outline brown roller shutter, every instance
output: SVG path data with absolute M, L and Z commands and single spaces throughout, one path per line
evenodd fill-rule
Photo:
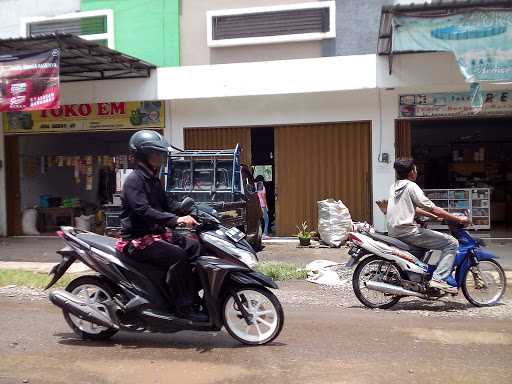
M 411 122 L 408 120 L 395 120 L 395 150 L 396 158 L 403 157 L 412 157 L 411 127 Z
M 339 123 L 315 125 L 284 126 L 275 128 L 276 175 L 277 195 L 277 222 L 279 235 L 290 235 L 296 233 L 296 225 L 305 220 L 309 222 L 311 228 L 317 228 L 317 201 L 329 198 L 341 199 L 349 209 L 354 220 L 370 220 L 372 212 L 371 195 L 371 128 L 369 122 L 357 122 L 353 123 Z
M 184 137 L 185 149 L 229 149 L 233 148 L 239 143 L 241 147 L 241 163 L 250 166 L 251 164 L 251 130 L 247 127 L 230 127 L 228 128 L 185 128 L 184 133 Z

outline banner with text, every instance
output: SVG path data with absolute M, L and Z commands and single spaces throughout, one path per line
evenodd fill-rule
M 505 81 L 512 81 L 512 11 L 495 11 L 487 10 L 470 12 L 441 17 L 424 17 L 394 16 L 393 21 L 393 52 L 450 51 L 454 53 L 462 74 L 467 82 L 473 82 L 490 81 L 494 82 Z
M 408 118 L 442 117 L 459 116 L 470 116 L 474 115 L 474 110 L 471 105 L 471 101 L 472 95 L 468 92 L 460 92 L 456 93 L 409 94 L 399 96 L 399 117 Z M 496 91 L 494 92 L 482 91 L 483 105 L 481 110 L 477 115 L 512 115 L 512 89 L 505 91 Z
M 35 112 L 12 112 L 4 113 L 4 134 L 34 134 L 50 132 L 92 131 L 155 128 L 165 128 L 164 103 L 160 101 L 143 101 L 141 102 L 109 102 L 93 104 L 80 104 L 64 105 L 57 109 L 46 110 Z
M 40 53 L 32 53 L 12 55 L 4 55 L 0 56 L 0 112 L 25 111 L 34 111 L 48 109 L 58 108 L 60 100 L 59 71 L 60 51 L 58 48 Z

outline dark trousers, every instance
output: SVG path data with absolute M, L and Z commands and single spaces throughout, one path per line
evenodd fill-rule
M 189 306 L 193 304 L 197 295 L 195 291 L 195 276 L 193 276 L 189 260 L 200 255 L 200 243 L 195 235 L 176 232 L 173 236 L 171 243 L 164 241 L 157 241 L 142 250 L 136 252 L 132 255 L 137 261 L 150 264 L 168 271 L 166 281 L 177 309 Z

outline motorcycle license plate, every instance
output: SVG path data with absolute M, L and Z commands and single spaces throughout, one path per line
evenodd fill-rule
M 246 234 L 238 229 L 234 227 L 225 232 L 225 233 L 229 238 L 235 242 L 239 242 L 246 237 Z

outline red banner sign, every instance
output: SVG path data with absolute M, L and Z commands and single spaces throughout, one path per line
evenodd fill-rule
M 15 55 L 0 55 L 0 112 L 27 111 L 32 111 L 58 108 L 60 104 L 59 73 L 60 49 L 54 49 L 40 53 L 31 53 Z

